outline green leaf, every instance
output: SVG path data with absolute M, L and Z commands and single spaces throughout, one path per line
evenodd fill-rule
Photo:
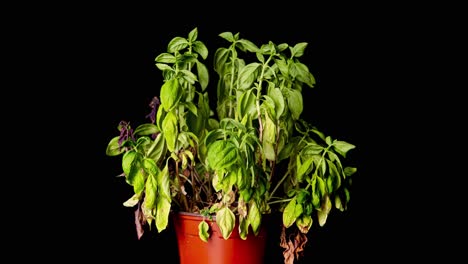
M 218 140 L 209 145 L 208 150 L 208 155 L 207 157 L 208 165 L 215 170 L 221 170 L 230 166 L 236 162 L 237 158 L 237 151 L 236 147 L 231 141 Z
M 134 192 L 138 194 L 144 189 L 145 179 L 144 168 L 142 158 L 142 156 L 139 152 L 131 151 L 124 154 L 122 164 L 123 168 L 126 178 L 127 183 L 134 187 Z
M 239 77 L 239 88 L 242 89 L 246 89 L 250 88 L 252 84 L 256 77 L 256 73 L 257 69 L 261 66 L 259 63 L 251 63 L 246 65 L 239 70 L 238 79 Z
M 341 185 L 341 178 L 340 173 L 337 169 L 336 165 L 332 162 L 327 159 L 326 161 L 329 169 L 330 177 L 329 177 L 332 181 L 332 190 L 329 191 L 331 192 L 337 190 Z
M 293 47 L 291 48 L 292 54 L 293 56 L 297 58 L 302 56 L 304 53 L 305 48 L 307 47 L 308 43 L 304 42 L 300 42 L 302 43 L 298 43 Z
M 200 239 L 205 242 L 208 242 L 209 236 L 210 238 L 209 230 L 209 226 L 207 222 L 205 221 L 201 221 L 198 226 L 199 234 Z
M 155 58 L 155 62 L 159 64 L 163 63 L 164 64 L 171 63 L 175 63 L 176 61 L 176 60 L 175 56 L 169 53 L 161 53 Z
M 229 58 L 230 50 L 229 50 L 225 48 L 218 48 L 215 53 L 214 58 L 214 68 L 217 73 L 222 76 L 224 75 L 224 70 L 226 66 L 226 63 Z M 220 94 L 217 95 L 220 96 Z
M 185 48 L 189 45 L 186 39 L 181 37 L 175 37 L 169 42 L 168 47 L 168 52 L 173 53 L 177 51 L 179 51 Z
M 297 202 L 295 197 L 292 199 L 291 199 L 285 208 L 283 212 L 282 218 L 283 220 L 283 225 L 287 228 L 289 228 L 296 220 L 296 206 Z
M 275 104 L 276 118 L 278 120 L 279 120 L 284 111 L 285 105 L 285 101 L 282 93 L 280 89 L 278 88 L 277 88 L 270 89 L 269 94 L 269 95 L 273 100 Z
M 144 166 L 153 167 L 147 169 L 156 173 L 149 173 L 147 180 L 146 179 L 145 189 L 144 206 L 149 209 L 151 209 L 156 206 L 156 199 L 158 191 L 158 186 L 156 178 L 156 174 L 158 173 L 157 167 L 156 166 L 152 160 L 145 160 L 146 165 Z
M 310 159 L 306 159 L 303 163 L 301 163 L 297 170 L 297 176 L 298 182 L 302 182 L 304 178 L 304 176 L 311 166 L 313 162 L 313 159 L 309 158 Z M 298 155 L 297 159 L 301 158 Z
M 159 133 L 148 150 L 147 153 L 148 158 L 150 158 L 154 160 L 155 162 L 159 162 L 164 155 L 166 151 L 166 147 L 165 140 L 164 136 L 160 133 Z
M 166 141 L 168 150 L 172 152 L 175 150 L 176 142 L 177 142 L 178 132 L 177 122 L 178 122 L 176 115 L 173 110 L 172 112 L 168 112 L 162 123 L 162 131 Z
M 248 50 L 250 52 L 257 52 L 259 49 L 254 43 L 249 40 L 245 39 L 239 39 L 237 43 L 242 45 L 242 46 L 244 50 Z
M 234 42 L 235 40 L 235 39 L 232 33 L 230 32 L 222 32 L 224 33 L 220 33 L 219 36 L 226 40 L 230 42 Z
M 304 64 L 297 62 L 296 61 L 295 65 L 297 76 L 296 75 L 297 80 L 298 80 L 304 83 L 310 87 L 313 88 L 316 83 L 315 77 L 310 73 L 308 67 Z
M 253 119 L 255 118 L 256 114 L 256 107 L 255 102 L 256 104 L 256 98 L 252 90 L 249 89 L 244 92 L 241 92 L 238 100 L 237 107 L 240 119 L 247 115 Z
M 305 158 L 309 158 L 316 155 L 321 154 L 324 149 L 324 147 L 315 143 L 308 143 L 303 149 L 301 152 L 301 156 Z
M 206 46 L 203 42 L 199 41 L 195 41 L 192 46 L 193 50 L 199 54 L 200 54 L 203 59 L 206 59 L 208 56 L 208 50 Z
M 125 153 L 124 154 L 122 158 L 122 168 L 125 175 L 127 176 L 130 172 L 132 168 L 132 165 L 134 160 L 137 155 L 137 152 L 132 150 Z
M 229 208 L 225 207 L 219 210 L 216 215 L 216 222 L 218 226 L 219 227 L 224 239 L 228 239 L 230 236 L 234 228 L 235 224 L 235 215 Z
M 134 134 L 137 136 L 145 136 L 155 134 L 155 133 L 160 132 L 159 131 L 158 127 L 154 124 L 150 123 L 146 123 L 141 125 L 140 125 L 135 129 Z
M 156 67 L 160 70 L 164 72 L 165 71 L 171 71 L 173 70 L 169 65 L 160 63 L 156 63 Z
M 197 67 L 198 79 L 201 87 L 203 92 L 204 91 L 208 85 L 209 81 L 209 73 L 207 68 L 203 63 L 199 62 L 198 61 L 196 65 Z
M 198 35 L 198 30 L 196 26 L 195 28 L 194 28 L 190 31 L 188 35 L 188 39 L 190 42 L 194 42 L 197 39 Z
M 111 156 L 116 156 L 122 154 L 125 150 L 125 148 L 121 148 L 118 142 L 119 140 L 119 136 L 115 136 L 117 137 L 112 138 L 107 146 L 106 151 L 106 155 Z
M 350 150 L 355 148 L 355 145 L 348 143 L 348 142 L 336 140 L 333 144 L 333 147 L 337 153 L 339 153 L 341 156 L 346 157 L 347 152 Z
M 290 110 L 293 118 L 295 120 L 299 119 L 300 116 L 303 110 L 303 98 L 301 92 L 297 90 L 290 90 L 287 98 L 289 110 Z
M 327 193 L 326 190 L 326 184 L 324 180 L 320 177 L 316 177 L 318 185 L 317 186 L 318 189 L 320 193 L 320 195 L 325 195 Z
M 170 184 L 170 176 L 168 168 L 168 167 L 167 163 L 163 170 L 156 174 L 156 178 L 158 185 L 159 195 L 164 198 L 170 202 L 171 201 Z
M 192 72 L 188 70 L 181 70 L 181 71 L 183 74 L 183 78 L 191 84 L 193 85 L 197 80 L 198 82 L 197 76 Z
M 166 81 L 162 86 L 160 92 L 160 96 L 161 106 L 168 112 L 178 103 L 181 97 L 182 93 L 180 86 L 180 85 L 177 79 L 173 79 Z
M 357 168 L 353 167 L 345 167 L 344 170 L 344 172 L 346 176 L 350 176 L 354 174 L 355 172 L 356 174 Z

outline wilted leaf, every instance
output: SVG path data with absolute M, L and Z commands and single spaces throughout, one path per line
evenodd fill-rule
M 199 234 L 200 239 L 205 242 L 208 242 L 208 240 L 210 236 L 209 230 L 209 226 L 207 222 L 205 221 L 201 221 L 198 226 Z
M 140 199 L 140 194 L 134 194 L 134 195 L 122 204 L 126 207 L 133 207 L 138 204 L 138 203 Z
M 158 197 L 157 203 L 156 214 L 156 225 L 158 232 L 162 232 L 166 228 L 168 224 L 168 220 L 171 207 L 171 204 L 169 200 L 163 197 Z

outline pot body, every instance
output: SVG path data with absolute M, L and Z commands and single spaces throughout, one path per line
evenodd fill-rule
M 198 224 L 202 221 L 203 217 L 197 214 L 180 212 L 173 214 L 173 221 L 178 244 L 180 264 L 259 264 L 264 263 L 264 259 L 266 242 L 266 230 L 262 226 L 259 233 L 256 237 L 251 229 L 246 240 L 241 239 L 238 233 L 238 224 L 237 222 L 231 235 L 228 239 L 224 239 L 220 230 L 215 221 L 206 220 L 210 227 L 210 237 L 206 243 L 199 238 L 198 229 Z

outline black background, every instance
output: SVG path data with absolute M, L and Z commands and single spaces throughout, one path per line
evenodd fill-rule
M 134 125 L 145 120 L 151 98 L 158 94 L 162 81 L 161 72 L 154 66 L 154 58 L 166 49 L 168 42 L 175 36 L 186 36 L 194 27 L 198 27 L 198 39 L 205 43 L 210 53 L 206 63 L 209 69 L 215 49 L 226 43 L 217 35 L 228 30 L 259 45 L 269 42 L 294 44 L 301 42 L 309 43 L 301 62 L 306 63 L 318 82 L 314 89 L 305 89 L 303 117 L 311 122 L 328 135 L 355 144 L 356 148 L 349 153 L 348 162 L 359 169 L 354 177 L 349 210 L 343 213 L 333 211 L 325 227 L 319 227 L 314 223 L 305 255 L 298 263 L 352 261 L 378 261 L 383 258 L 388 260 L 413 251 L 411 244 L 417 229 L 402 232 L 415 221 L 406 216 L 410 210 L 404 204 L 405 197 L 415 190 L 399 187 L 396 164 L 402 158 L 392 154 L 398 146 L 400 115 L 409 98 L 394 95 L 406 91 L 405 85 L 396 85 L 395 75 L 405 75 L 405 62 L 398 61 L 402 43 L 409 33 L 400 30 L 404 13 L 397 16 L 389 9 L 366 7 L 356 5 L 328 8 L 294 3 L 270 4 L 237 3 L 232 6 L 221 7 L 196 3 L 166 5 L 113 4 L 94 6 L 69 6 L 45 18 L 45 23 L 37 24 L 30 22 L 33 34 L 27 36 L 39 43 L 34 47 L 43 51 L 33 59 L 37 62 L 48 61 L 47 69 L 39 62 L 37 67 L 49 77 L 40 93 L 46 99 L 38 103 L 45 107 L 40 114 L 43 124 L 51 124 L 57 127 L 53 134 L 46 133 L 57 145 L 53 158 L 49 157 L 58 180 L 51 180 L 44 200 L 53 201 L 42 207 L 37 221 L 50 228 L 39 229 L 41 238 L 52 235 L 54 247 L 73 259 L 113 261 L 128 259 L 137 262 L 178 263 L 176 246 L 171 227 L 159 234 L 155 231 L 146 233 L 141 241 L 137 239 L 133 221 L 133 211 L 121 204 L 132 195 L 132 190 L 122 179 L 116 177 L 120 172 L 120 158 L 106 157 L 105 150 L 110 139 L 118 134 L 117 127 L 120 120 L 130 120 Z M 282 263 L 281 249 L 273 238 L 270 242 L 271 249 L 267 252 L 267 263 Z M 215 75 L 211 74 L 210 95 L 215 93 Z M 41 254 L 55 252 L 51 248 Z M 44 215 L 49 212 L 55 213 L 53 217 Z M 412 130 L 405 130 L 409 137 Z

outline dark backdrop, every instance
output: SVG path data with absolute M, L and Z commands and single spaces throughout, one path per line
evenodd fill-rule
M 128 120 L 135 124 L 144 121 L 149 109 L 148 104 L 153 96 L 158 94 L 162 81 L 161 72 L 154 66 L 154 58 L 166 49 L 168 43 L 174 36 L 186 36 L 194 27 L 198 27 L 199 37 L 209 48 L 208 67 L 216 48 L 224 41 L 217 34 L 226 31 L 237 33 L 259 45 L 271 40 L 276 43 L 286 42 L 291 45 L 301 42 L 309 43 L 302 60 L 318 80 L 315 88 L 305 90 L 303 117 L 331 136 L 355 144 L 356 148 L 349 153 L 348 161 L 359 169 L 354 177 L 349 210 L 343 213 L 333 212 L 324 228 L 314 224 L 302 263 L 325 261 L 371 261 L 392 258 L 396 253 L 389 251 L 389 236 L 400 230 L 388 218 L 395 213 L 387 203 L 392 199 L 387 192 L 390 187 L 381 178 L 392 172 L 386 155 L 389 130 L 393 129 L 392 113 L 382 111 L 392 100 L 387 62 L 393 55 L 390 48 L 395 40 L 386 35 L 392 24 L 379 9 L 367 13 L 358 6 L 325 9 L 308 5 L 285 3 L 281 6 L 266 3 L 256 6 L 236 3 L 233 9 L 199 6 L 195 8 L 181 6 L 171 7 L 120 4 L 63 10 L 49 25 L 54 28 L 54 42 L 47 46 L 56 52 L 55 83 L 59 86 L 53 99 L 55 106 L 48 114 L 56 116 L 55 123 L 64 129 L 56 135 L 64 137 L 60 166 L 60 188 L 48 195 L 66 202 L 60 206 L 60 220 L 53 220 L 58 246 L 72 258 L 83 259 L 96 259 L 111 262 L 129 258 L 134 262 L 177 263 L 177 250 L 171 228 L 158 235 L 156 231 L 145 234 L 142 240 L 137 240 L 133 220 L 133 211 L 121 204 L 131 196 L 131 189 L 122 179 L 116 177 L 120 172 L 120 159 L 105 156 L 105 149 L 110 139 L 116 135 L 119 121 Z M 273 238 L 270 242 L 273 249 L 267 252 L 268 263 L 282 263 L 281 250 Z M 214 94 L 215 76 L 211 76 L 210 93 Z

